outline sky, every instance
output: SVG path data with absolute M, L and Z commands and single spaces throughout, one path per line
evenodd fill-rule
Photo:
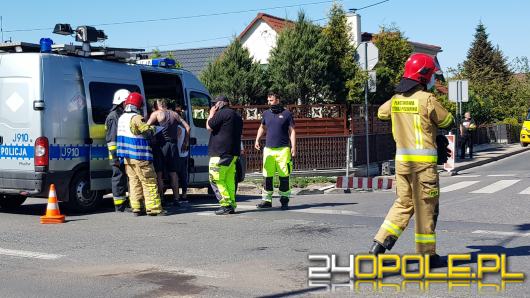
M 331 1 L 319 0 L 269 0 L 265 1 L 241 0 L 204 0 L 186 1 L 182 0 L 134 1 L 111 0 L 71 1 L 20 1 L 2 1 L 0 7 L 3 40 L 10 40 L 38 43 L 41 37 L 50 37 L 57 43 L 69 43 L 75 40 L 71 37 L 52 34 L 52 29 L 56 23 L 69 23 L 74 28 L 83 25 L 93 25 L 105 31 L 109 39 L 104 42 L 106 46 L 167 50 L 226 45 L 246 27 L 259 11 L 285 18 L 296 19 L 299 10 L 303 10 L 310 19 L 321 25 L 325 24 Z M 462 1 L 450 0 L 440 1 L 390 0 L 383 3 L 357 11 L 361 16 L 361 31 L 376 33 L 381 26 L 395 25 L 412 41 L 440 46 L 443 51 L 438 56 L 442 68 L 455 67 L 464 61 L 473 39 L 476 28 L 480 21 L 485 25 L 490 40 L 494 46 L 498 46 L 510 63 L 515 57 L 530 57 L 530 1 L 516 0 L 493 1 L 473 0 Z M 345 9 L 367 7 L 383 0 L 339 0 Z M 28 29 L 32 31 L 14 31 Z

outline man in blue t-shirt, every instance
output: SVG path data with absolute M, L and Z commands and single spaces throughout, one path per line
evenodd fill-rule
M 263 164 L 264 190 L 262 202 L 257 205 L 258 208 L 272 208 L 273 183 L 273 178 L 276 172 L 278 173 L 280 185 L 279 190 L 281 206 L 282 210 L 287 210 L 290 193 L 290 188 L 289 177 L 293 169 L 292 159 L 296 154 L 296 138 L 295 125 L 292 113 L 283 107 L 277 94 L 270 92 L 267 99 L 270 109 L 265 111 L 262 116 L 262 121 L 256 137 L 255 146 L 257 150 L 261 150 L 260 139 L 266 130 L 266 142 L 263 154 Z

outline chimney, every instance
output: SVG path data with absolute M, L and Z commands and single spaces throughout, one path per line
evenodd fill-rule
M 353 47 L 358 47 L 362 40 L 361 31 L 361 16 L 357 14 L 355 9 L 350 9 L 350 11 L 347 15 L 347 22 L 348 24 L 351 28 L 351 44 L 355 46 Z

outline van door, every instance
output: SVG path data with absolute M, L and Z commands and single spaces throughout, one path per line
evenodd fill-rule
M 90 157 L 90 168 L 91 190 L 104 190 L 111 189 L 111 181 L 112 171 L 108 159 L 108 152 L 105 139 L 105 129 L 104 125 L 107 116 L 112 107 L 113 96 L 116 91 L 123 88 L 133 92 L 139 92 L 144 94 L 141 81 L 141 76 L 139 68 L 134 66 L 105 61 L 91 60 L 84 60 L 81 64 L 87 106 L 89 133 L 90 138 L 87 142 L 91 144 Z
M 190 157 L 192 160 L 192 165 L 190 179 L 190 183 L 191 183 L 197 186 L 203 186 L 208 185 L 208 161 L 209 163 L 208 151 L 209 133 L 206 128 L 206 121 L 208 117 L 211 104 L 211 100 L 208 94 L 203 91 L 202 91 L 192 89 L 188 90 L 190 123 L 191 129 L 191 138 L 194 140 L 190 140 L 191 145 L 190 148 Z

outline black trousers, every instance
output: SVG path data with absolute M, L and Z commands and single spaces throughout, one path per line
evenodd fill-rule
M 460 156 L 463 160 L 465 158 L 466 146 L 470 147 L 469 148 L 469 157 L 472 158 L 473 156 L 473 140 L 471 136 L 469 135 L 465 136 L 463 136 L 461 140 Z
M 127 183 L 127 176 L 125 172 L 125 168 L 123 164 L 118 165 L 120 166 L 112 165 L 112 189 L 113 197 L 116 198 L 121 198 L 125 199 L 128 186 Z

